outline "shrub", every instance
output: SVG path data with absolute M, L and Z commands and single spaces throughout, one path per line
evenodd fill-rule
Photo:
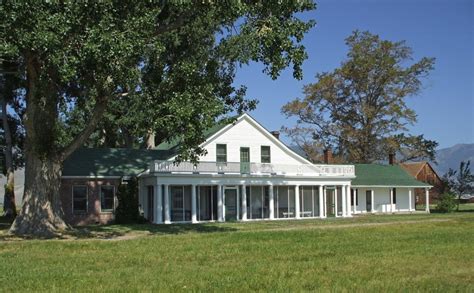
M 442 194 L 440 200 L 438 201 L 437 208 L 438 211 L 445 213 L 453 212 L 456 209 L 457 205 L 457 201 L 455 195 L 448 193 L 444 193 L 446 194 Z
M 139 217 L 138 188 L 138 180 L 135 178 L 133 178 L 125 184 L 121 184 L 118 189 L 117 195 L 118 201 L 118 205 L 116 211 L 115 218 L 115 222 L 121 224 L 135 223 L 139 222 Z

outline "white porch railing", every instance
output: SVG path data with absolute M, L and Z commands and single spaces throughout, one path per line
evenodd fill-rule
M 225 163 L 209 162 L 200 162 L 196 165 L 189 162 L 183 162 L 176 164 L 172 161 L 154 161 L 150 169 L 151 172 L 158 173 L 199 173 L 210 174 L 214 173 L 229 174 L 261 174 L 284 175 L 311 176 L 355 176 L 354 165 L 319 165 L 311 164 L 291 165 L 263 163 L 251 163 L 229 162 Z

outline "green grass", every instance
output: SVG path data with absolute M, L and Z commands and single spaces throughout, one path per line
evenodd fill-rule
M 474 213 L 455 213 L 453 214 L 367 216 L 345 219 L 260 222 L 192 225 L 127 225 L 93 226 L 81 229 L 69 236 L 80 240 L 12 240 L 4 235 L 0 245 L 0 279 L 2 291 L 154 291 L 209 290 L 244 291 L 248 290 L 293 291 L 449 291 L 474 292 Z

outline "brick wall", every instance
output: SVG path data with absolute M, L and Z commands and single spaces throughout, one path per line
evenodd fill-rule
M 60 193 L 61 191 L 61 200 L 63 209 L 65 214 L 65 218 L 67 222 L 73 225 L 104 224 L 112 222 L 114 218 L 114 212 L 101 212 L 100 191 L 100 187 L 103 185 L 110 185 L 115 186 L 115 194 L 117 191 L 120 183 L 120 179 L 91 179 L 85 178 L 83 179 L 62 179 Z M 87 213 L 74 213 L 72 205 L 72 189 L 74 185 L 78 185 L 87 186 L 88 201 Z M 117 201 L 115 197 L 115 206 L 116 208 Z

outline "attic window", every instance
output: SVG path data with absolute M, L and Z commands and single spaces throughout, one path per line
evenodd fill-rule
M 226 163 L 227 161 L 227 148 L 225 144 L 216 144 L 216 162 L 221 163 Z
M 261 163 L 271 163 L 271 157 L 270 146 L 261 146 Z

